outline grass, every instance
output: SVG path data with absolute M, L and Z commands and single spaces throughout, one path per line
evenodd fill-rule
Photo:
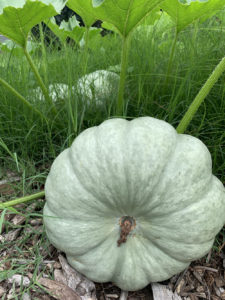
M 66 148 L 70 146 L 75 137 L 86 128 L 97 125 L 104 120 L 114 116 L 115 105 L 106 104 L 100 109 L 94 105 L 89 108 L 84 106 L 82 98 L 78 95 L 77 91 L 72 89 L 83 72 L 82 62 L 84 52 L 75 46 L 67 45 L 61 45 L 59 51 L 57 45 L 52 44 L 46 49 L 47 65 L 41 61 L 41 48 L 32 55 L 46 84 L 57 83 L 64 83 L 69 85 L 69 90 L 62 99 L 56 101 L 57 116 L 53 116 L 49 104 L 34 97 L 31 91 L 37 87 L 37 83 L 25 59 L 12 53 L 0 53 L 0 67 L 3 78 L 7 81 L 46 116 L 46 121 L 42 120 L 23 105 L 9 92 L 0 85 L 0 179 L 6 177 L 5 172 L 9 169 L 13 170 L 21 176 L 21 180 L 18 184 L 12 183 L 12 192 L 1 195 L 3 201 L 29 194 L 40 190 L 43 186 L 50 166 L 55 157 Z M 168 78 L 165 77 L 169 61 L 169 50 L 174 40 L 174 29 L 172 24 L 167 25 L 167 30 L 163 34 L 160 21 L 151 32 L 143 32 L 137 31 L 133 34 L 128 66 L 128 72 L 125 95 L 126 103 L 126 111 L 124 117 L 129 119 L 141 116 L 150 116 L 165 120 L 176 127 L 202 85 L 224 54 L 225 33 L 223 23 L 218 18 L 214 17 L 205 23 L 190 26 L 179 35 L 171 70 Z M 1 252 L 11 249 L 8 256 L 4 257 L 4 263 L 9 262 L 9 269 L 1 274 L 0 280 L 13 274 L 27 274 L 32 263 L 33 282 L 37 281 L 35 275 L 46 272 L 51 278 L 52 274 L 43 262 L 46 257 L 51 257 L 53 253 L 48 253 L 49 243 L 43 230 L 40 232 L 30 225 L 31 220 L 41 216 L 44 201 L 40 200 L 34 203 L 32 207 L 27 204 L 20 207 L 15 211 L 5 210 L 2 216 L 10 214 L 24 214 L 26 221 L 21 225 L 14 225 L 2 217 L 0 221 L 0 228 L 4 223 L 6 233 L 19 228 L 23 233 L 17 241 L 7 242 L 0 245 Z M 213 163 L 213 173 L 225 184 L 225 132 L 225 90 L 224 83 L 225 75 L 223 75 L 213 89 L 193 119 L 186 133 L 190 134 L 201 139 L 207 146 L 211 154 Z M 114 35 L 108 35 L 91 42 L 88 56 L 87 73 L 102 69 L 107 69 L 120 63 L 120 39 Z M 225 238 L 225 231 L 222 230 L 215 243 L 214 250 L 218 250 Z M 29 288 L 23 287 L 14 299 L 21 299 L 22 294 L 29 290 L 37 288 L 32 284 Z M 105 103 L 111 103 L 115 97 L 114 92 Z M 21 259 L 26 262 L 22 264 L 18 263 Z M 34 240 L 34 245 L 30 244 Z

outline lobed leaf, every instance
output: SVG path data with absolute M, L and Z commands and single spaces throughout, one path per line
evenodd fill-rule
M 85 30 L 85 28 L 79 26 L 79 22 L 77 21 L 75 16 L 71 16 L 73 17 L 69 18 L 68 22 L 64 21 L 61 22 L 60 26 L 57 25 L 53 16 L 49 21 L 45 22 L 48 27 L 56 34 L 62 42 L 65 42 L 68 37 L 69 37 L 79 44 L 84 34 Z
M 191 2 L 189 1 L 185 4 L 177 0 L 165 0 L 160 6 L 161 8 L 169 14 L 176 25 L 177 31 L 178 32 L 182 31 L 182 30 L 190 24 L 199 19 L 203 17 L 205 19 L 211 16 L 217 11 L 222 9 L 225 5 L 225 0 L 209 0 L 206 2 L 201 1 L 203 2 L 195 1 Z
M 165 0 L 122 0 L 124 1 L 118 0 L 107 0 L 102 3 L 102 5 L 94 9 L 94 14 L 96 18 L 112 24 L 123 37 L 127 37 L 134 28 L 146 17 L 160 4 Z
M 92 0 L 86 0 L 85 2 L 82 0 L 69 0 L 67 4 L 70 8 L 77 12 L 82 18 L 86 26 L 90 26 L 97 20 L 101 20 L 107 23 L 111 23 L 118 33 L 125 37 L 128 36 L 131 31 L 157 6 L 165 0 L 115 0 L 95 1 L 95 5 L 98 1 L 101 5 L 93 7 Z
M 18 43 L 20 46 L 25 47 L 28 35 L 31 28 L 45 19 L 60 13 L 65 4 L 66 0 L 4 0 L 0 0 L 0 33 Z
M 93 13 L 93 9 L 94 9 L 93 5 L 94 3 L 92 3 L 92 0 L 70 0 L 67 2 L 67 6 L 71 9 L 74 10 L 77 14 L 81 16 L 83 21 L 84 22 L 86 27 L 91 27 L 97 20 Z M 97 2 L 95 1 L 93 1 L 93 2 Z M 96 3 L 95 4 L 96 7 Z

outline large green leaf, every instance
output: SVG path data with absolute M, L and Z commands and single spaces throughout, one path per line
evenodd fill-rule
M 177 32 L 179 32 L 185 28 L 187 26 L 197 20 L 203 17 L 204 17 L 204 19 L 211 16 L 211 15 L 217 11 L 222 9 L 225 5 L 225 0 L 208 0 L 207 2 L 203 1 L 201 2 L 197 1 L 187 2 L 187 4 L 183 4 L 177 0 L 166 0 L 159 6 L 168 13 L 176 24 Z
M 92 0 L 69 0 L 67 4 L 70 8 L 77 12 L 83 19 L 86 25 L 89 26 L 93 24 L 97 20 L 101 20 L 106 22 L 112 24 L 121 35 L 125 37 L 128 36 L 131 31 L 158 5 L 165 0 L 106 0 L 101 3 L 98 7 L 93 7 Z
M 69 37 L 75 41 L 78 45 L 81 40 L 84 34 L 85 30 L 85 28 L 79 26 L 79 22 L 77 21 L 75 16 L 71 16 L 73 17 L 69 18 L 68 22 L 64 21 L 61 22 L 60 26 L 57 25 L 55 21 L 54 17 L 49 20 L 45 22 L 48 27 L 54 32 L 56 36 L 58 36 L 61 41 L 64 42 L 65 42 L 68 37 Z
M 70 9 L 74 10 L 77 14 L 81 16 L 84 22 L 86 27 L 89 27 L 97 20 L 93 13 L 93 5 L 92 0 L 68 0 L 67 5 Z
M 17 43 L 23 47 L 25 47 L 27 39 L 28 34 L 31 28 L 45 19 L 60 13 L 65 4 L 65 0 L 9 0 L 0 0 L 0 33 L 15 41 Z
M 105 0 L 100 6 L 94 9 L 94 14 L 96 18 L 107 22 L 112 24 L 119 31 L 122 36 L 127 37 L 132 30 L 157 6 L 165 0 Z

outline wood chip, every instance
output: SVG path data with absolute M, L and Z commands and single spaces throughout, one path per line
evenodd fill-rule
M 0 286 L 0 297 L 1 297 L 6 293 L 6 289 L 4 287 Z
M 39 219 L 32 219 L 28 222 L 33 226 L 41 225 L 43 222 L 43 221 L 40 217 Z
M 16 225 L 20 225 L 24 223 L 26 219 L 24 216 L 20 215 L 15 215 L 12 219 L 12 221 L 11 219 L 12 224 Z
M 81 300 L 81 299 L 78 294 L 74 292 L 71 288 L 59 282 L 45 278 L 40 278 L 39 280 L 38 278 L 38 283 L 46 288 L 47 288 L 48 292 L 56 299 L 63 300 Z
M 121 294 L 119 300 L 127 300 L 128 296 L 128 292 L 126 291 L 121 290 Z
M 182 300 L 182 298 L 175 293 L 174 293 L 170 290 L 169 290 L 167 286 L 156 283 L 152 283 L 151 286 L 152 286 L 153 296 L 154 300 Z
M 28 293 L 24 293 L 22 297 L 22 300 L 31 300 L 31 298 L 29 294 Z
M 204 270 L 206 270 L 212 272 L 218 273 L 218 270 L 210 267 L 204 266 L 195 266 L 194 269 L 201 270 L 199 269 Z
M 106 294 L 106 297 L 116 299 L 120 297 L 116 294 Z
M 8 233 L 4 235 L 5 241 L 11 242 L 13 241 L 18 237 L 21 230 L 21 228 L 18 228 L 18 229 L 10 231 Z
M 54 272 L 54 279 L 58 282 L 60 282 L 66 285 L 67 285 L 67 280 L 63 274 L 62 270 L 58 269 L 55 269 Z
M 56 269 L 61 269 L 62 268 L 60 263 L 59 262 L 55 262 L 53 266 L 55 270 Z
M 204 299 L 207 299 L 207 297 L 205 293 L 195 293 L 196 296 Z
M 225 282 L 222 278 L 218 277 L 215 278 L 215 283 L 218 288 L 221 287 L 225 286 Z
M 198 273 L 200 272 L 194 271 L 193 270 L 193 274 L 198 281 L 203 285 L 204 285 L 204 283 L 200 274 Z
M 30 280 L 27 276 L 23 276 L 19 274 L 15 274 L 11 277 L 7 279 L 8 283 L 12 284 L 13 283 L 17 286 L 22 286 L 20 285 L 27 287 L 30 285 Z
M 179 283 L 176 288 L 175 290 L 177 294 L 181 294 L 182 291 L 186 284 L 186 281 L 183 279 L 182 278 L 179 282 Z
M 67 285 L 79 295 L 82 300 L 96 300 L 96 295 L 95 284 L 79 273 L 68 264 L 65 258 L 61 255 L 59 255 L 59 260 L 62 267 L 62 271 L 65 278 L 67 282 Z

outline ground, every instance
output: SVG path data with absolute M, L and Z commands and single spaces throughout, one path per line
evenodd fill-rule
M 42 220 L 42 210 L 45 200 L 39 199 L 29 203 L 17 205 L 13 210 L 5 210 L 1 211 L 0 225 L 2 232 L 0 236 L 0 295 L 1 299 L 43 300 L 60 299 L 58 300 L 83 299 L 95 299 L 95 294 L 98 300 L 119 299 L 121 291 L 112 283 L 93 283 L 78 274 L 67 264 L 64 253 L 61 253 L 50 244 L 44 230 Z M 200 260 L 192 263 L 188 269 L 165 282 L 160 283 L 179 295 L 179 299 L 192 300 L 204 299 L 215 300 L 225 299 L 225 254 L 224 231 L 223 229 L 216 239 L 215 245 L 208 255 Z M 145 289 L 135 292 L 129 292 L 128 299 L 137 299 L 146 300 L 154 299 L 152 293 L 152 286 L 148 285 Z M 0 188 L 2 199 L 15 192 L 12 183 L 2 180 L 0 182 Z M 9 173 L 13 180 L 19 180 L 18 177 Z M 84 295 L 80 299 L 78 295 Z

